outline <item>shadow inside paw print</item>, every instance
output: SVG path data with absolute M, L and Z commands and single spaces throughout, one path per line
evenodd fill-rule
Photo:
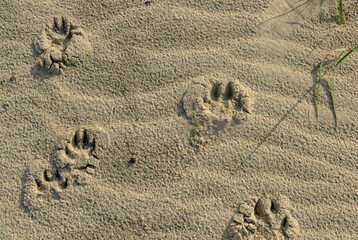
M 204 99 L 204 102 L 209 103 L 211 103 L 211 100 L 218 102 L 220 102 L 227 108 L 233 109 L 237 111 L 241 111 L 241 110 L 249 114 L 251 110 L 251 106 L 247 103 L 249 103 L 248 97 L 249 98 L 248 94 L 243 92 L 239 90 L 234 82 L 223 83 L 221 82 L 216 82 L 212 87 L 210 97 L 212 98 L 208 100 L 207 95 Z
M 298 236 L 299 232 L 299 228 L 298 224 L 291 214 L 292 210 L 288 199 L 283 197 L 277 198 L 266 196 L 260 198 L 251 200 L 241 204 L 236 212 L 230 221 L 229 226 L 226 233 L 227 235 L 225 239 L 291 239 Z
M 40 55 L 40 66 L 50 72 L 57 73 L 62 73 L 67 65 L 75 64 L 77 60 L 81 60 L 92 53 L 92 49 L 91 45 L 86 38 L 84 30 L 74 25 L 65 17 L 54 17 L 53 24 L 45 26 L 41 34 L 36 39 L 34 42 L 35 51 Z

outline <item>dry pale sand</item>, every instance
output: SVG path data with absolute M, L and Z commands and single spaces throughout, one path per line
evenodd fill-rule
M 358 87 L 357 54 L 350 55 L 337 70 L 335 82 L 338 129 L 335 124 L 328 87 L 332 70 L 327 65 L 320 93 L 319 117 L 317 121 L 313 90 L 317 82 L 317 66 L 327 53 L 334 49 L 355 47 L 358 37 L 358 1 L 344 1 L 345 24 L 338 27 L 338 0 L 206 0 L 99 1 L 91 0 L 1 0 L 0 34 L 1 42 L 0 126 L 1 200 L 0 239 L 358 239 Z

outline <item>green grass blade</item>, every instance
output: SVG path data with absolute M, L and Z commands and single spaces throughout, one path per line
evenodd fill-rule
M 343 3 L 342 5 L 342 0 L 339 0 L 339 21 L 338 25 L 342 25 L 343 23 L 343 5 L 342 7 Z
M 358 46 L 350 50 L 340 59 L 339 60 L 336 64 L 334 68 L 331 80 L 330 92 L 331 92 L 332 103 L 334 115 L 336 121 L 336 125 L 338 125 L 338 120 L 335 106 L 334 93 L 334 75 L 337 68 L 340 63 L 355 50 L 358 49 Z
M 318 111 L 319 105 L 319 93 L 322 77 L 322 72 L 323 66 L 329 54 L 327 54 L 324 58 L 320 64 L 319 71 L 319 76 L 317 84 L 317 89 L 315 101 L 316 101 L 317 121 L 319 118 L 319 109 Z M 342 49 L 336 49 L 333 51 L 348 51 L 348 49 L 344 48 L 340 48 Z

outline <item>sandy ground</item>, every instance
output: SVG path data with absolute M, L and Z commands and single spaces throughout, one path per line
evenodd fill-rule
M 67 0 L 1 0 L 0 5 L 0 70 L 0 158 L 1 202 L 0 239 L 358 239 L 358 70 L 358 56 L 353 52 L 336 71 L 335 87 L 338 124 L 336 128 L 328 85 L 332 71 L 332 61 L 325 67 L 318 108 L 314 100 L 314 89 L 317 83 L 317 67 L 326 54 L 337 48 L 354 48 L 358 38 L 358 2 L 344 0 L 345 24 L 338 27 L 338 1 L 332 0 L 210 0 L 206 1 L 184 0 L 121 1 Z M 331 54 L 328 59 L 334 60 L 337 54 Z

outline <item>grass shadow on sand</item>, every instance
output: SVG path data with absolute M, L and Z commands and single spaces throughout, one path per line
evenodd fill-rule
M 296 108 L 308 94 L 312 94 L 311 102 L 315 108 L 316 116 L 317 119 L 318 117 L 318 108 L 316 104 L 316 88 L 318 83 L 317 78 L 317 71 L 320 65 L 316 65 L 311 72 L 312 82 L 313 80 L 313 85 L 308 89 L 306 91 L 298 100 L 280 119 L 271 129 L 262 139 L 257 145 L 250 153 L 246 159 L 246 161 L 242 162 L 242 166 L 240 167 L 244 168 L 247 167 L 246 165 L 258 151 L 259 149 L 267 140 L 272 134 L 281 124 Z M 330 107 L 333 117 L 334 115 L 333 106 L 328 82 L 324 79 L 322 79 L 322 86 L 326 94 L 328 99 L 330 99 Z M 335 129 L 336 131 L 336 126 Z
M 308 0 L 296 6 L 291 6 L 288 2 L 287 0 L 286 1 L 286 2 L 290 7 L 290 9 L 278 15 L 265 20 L 260 23 L 259 25 L 263 25 L 274 20 L 285 16 L 292 13 L 298 12 L 297 16 L 303 15 L 302 14 L 310 5 L 315 3 L 315 1 L 313 0 Z M 337 22 L 339 16 L 335 17 L 327 18 L 324 13 L 323 9 L 323 5 L 325 1 L 326 0 L 320 0 L 319 7 L 320 11 L 319 14 L 319 18 L 321 22 L 331 23 L 333 22 Z M 312 30 L 318 30 L 298 22 L 284 22 L 284 23 L 292 25 L 297 25 L 303 28 L 306 28 Z
M 304 94 L 281 118 L 263 138 L 251 152 L 247 158 L 247 161 L 251 160 L 251 159 L 256 152 L 257 154 L 258 149 L 263 145 L 272 134 L 281 124 L 295 109 L 309 93 L 314 93 L 314 92 L 316 85 L 314 85 L 308 89 Z M 246 162 L 243 162 L 243 164 L 244 166 Z

